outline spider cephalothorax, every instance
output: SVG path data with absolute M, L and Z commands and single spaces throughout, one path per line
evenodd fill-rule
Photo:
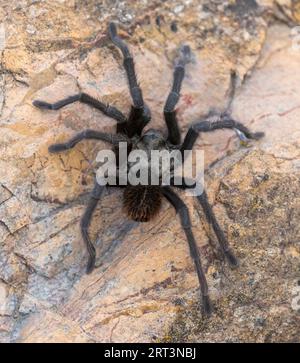
M 128 118 L 115 107 L 107 105 L 85 93 L 80 93 L 69 97 L 52 104 L 37 99 L 32 103 L 37 107 L 44 109 L 56 110 L 75 101 L 79 101 L 91 105 L 117 122 L 117 134 L 104 133 L 99 131 L 87 129 L 77 134 L 67 142 L 49 146 L 49 152 L 55 153 L 73 148 L 77 143 L 85 139 L 95 139 L 104 141 L 112 145 L 115 152 L 119 151 L 120 142 L 126 142 L 128 146 L 128 152 L 132 150 L 143 150 L 149 158 L 152 150 L 177 150 L 183 155 L 186 150 L 192 150 L 195 142 L 200 133 L 222 129 L 233 129 L 243 141 L 262 137 L 263 133 L 253 133 L 242 124 L 232 119 L 228 112 L 213 117 L 209 115 L 191 125 L 182 143 L 175 108 L 179 98 L 181 86 L 185 71 L 185 66 L 190 60 L 190 48 L 186 45 L 182 47 L 174 69 L 173 85 L 164 107 L 164 117 L 167 128 L 167 133 L 165 137 L 160 131 L 151 129 L 145 132 L 144 128 L 151 120 L 150 110 L 144 103 L 142 92 L 137 82 L 133 59 L 127 46 L 117 34 L 116 26 L 111 22 L 108 31 L 112 42 L 121 50 L 124 60 L 123 64 L 126 72 L 132 101 L 132 106 Z M 205 274 L 202 267 L 198 248 L 193 234 L 189 212 L 185 204 L 172 189 L 174 183 L 168 186 L 160 184 L 154 185 L 125 185 L 123 197 L 124 208 L 130 218 L 134 220 L 144 222 L 148 221 L 158 213 L 164 196 L 171 203 L 179 215 L 181 224 L 188 242 L 191 256 L 194 262 L 200 285 L 203 302 L 204 311 L 207 315 L 212 311 Z M 87 272 L 90 273 L 94 269 L 96 253 L 94 246 L 89 237 L 88 228 L 94 211 L 105 187 L 96 182 L 85 212 L 81 220 L 81 232 L 89 253 Z M 218 239 L 221 251 L 230 265 L 234 267 L 238 265 L 237 260 L 231 251 L 226 238 L 217 221 L 204 190 L 197 198 L 204 212 Z M 189 186 L 183 182 L 180 188 L 185 189 Z M 117 155 L 117 168 L 121 166 Z

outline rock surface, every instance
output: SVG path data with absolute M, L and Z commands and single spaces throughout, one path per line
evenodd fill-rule
M 128 2 L 92 1 L 45 1 L 5 1 L 0 10 L 0 110 L 1 114 L 0 149 L 0 341 L 39 342 L 260 341 L 299 341 L 300 333 L 300 167 L 299 154 L 300 132 L 300 48 L 299 39 L 300 1 L 271 0 L 201 1 L 197 0 Z M 91 188 L 96 154 L 103 144 L 85 141 L 69 152 L 50 156 L 46 148 L 56 140 L 63 140 L 86 127 L 114 131 L 114 122 L 86 105 L 75 103 L 55 112 L 38 110 L 31 105 L 32 99 L 57 100 L 81 89 L 129 112 L 130 100 L 120 55 L 106 37 L 106 23 L 113 19 L 121 24 L 121 34 L 130 45 L 145 98 L 152 111 L 153 119 L 150 127 L 163 127 L 162 111 L 172 78 L 172 66 L 179 44 L 188 43 L 193 50 L 193 63 L 188 65 L 178 109 L 182 133 L 186 132 L 188 125 L 212 109 L 223 110 L 227 103 L 231 71 L 236 70 L 239 85 L 232 106 L 233 116 L 254 130 L 266 132 L 265 138 L 246 147 L 241 146 L 231 131 L 223 131 L 202 135 L 196 146 L 205 150 L 206 187 L 216 214 L 240 260 L 240 268 L 233 271 L 221 261 L 214 238 L 199 209 L 190 197 L 181 195 L 190 207 L 196 237 L 201 251 L 215 311 L 210 320 L 201 317 L 197 280 L 186 242 L 173 209 L 165 202 L 159 217 L 145 225 L 127 221 L 120 204 L 121 191 L 109 190 L 99 205 L 91 227 L 97 250 L 97 269 L 90 275 L 85 274 L 87 254 L 80 236 L 79 223 Z

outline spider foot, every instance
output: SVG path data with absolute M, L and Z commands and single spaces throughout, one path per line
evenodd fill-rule
M 110 24 L 109 22 L 108 30 L 110 37 L 113 39 L 117 37 L 117 28 L 115 23 L 111 22 Z
M 179 56 L 175 61 L 179 67 L 183 67 L 187 64 L 191 62 L 192 56 L 190 47 L 191 46 L 183 44 L 185 45 L 181 45 L 179 49 Z
M 191 60 L 191 50 L 189 45 L 182 45 L 180 51 L 182 60 L 183 60 L 185 64 L 189 63 Z
M 247 146 L 249 144 L 250 140 L 243 132 L 235 128 L 236 129 L 234 129 L 237 135 L 240 140 L 240 142 L 243 146 Z
M 31 103 L 36 107 L 42 109 L 46 109 L 50 110 L 53 109 L 52 104 L 39 100 L 35 100 Z
M 265 133 L 263 132 L 255 132 L 257 133 L 253 133 L 252 136 L 253 139 L 258 140 L 265 136 Z
M 235 268 L 239 267 L 239 262 L 238 260 L 231 251 L 226 251 L 225 254 L 227 260 L 231 268 Z
M 213 313 L 213 306 L 211 302 L 210 297 L 208 295 L 204 295 L 202 296 L 203 306 L 203 314 L 208 317 Z
M 63 144 L 53 144 L 48 147 L 49 154 L 50 153 L 56 153 L 67 150 L 69 149 L 68 145 L 61 143 Z
M 234 129 L 236 133 L 240 140 L 240 142 L 243 146 L 247 146 L 250 142 L 251 139 L 255 140 L 259 140 L 260 139 L 265 135 L 264 132 L 260 132 L 252 133 L 247 137 L 242 131 L 236 128 Z
M 94 270 L 95 266 L 95 256 L 90 256 L 87 266 L 86 271 L 87 274 L 89 274 Z

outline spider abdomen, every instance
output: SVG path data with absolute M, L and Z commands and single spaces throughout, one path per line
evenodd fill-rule
M 146 186 L 142 185 L 132 186 L 130 185 L 125 188 L 123 198 L 124 208 L 128 216 L 133 220 L 141 222 L 146 222 L 153 218 L 160 210 L 162 198 L 161 189 L 159 186 Z

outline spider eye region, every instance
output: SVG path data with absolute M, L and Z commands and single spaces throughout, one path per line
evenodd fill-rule
M 159 130 L 150 129 L 145 132 L 140 141 L 147 149 L 154 150 L 159 149 L 164 146 L 166 141 L 163 135 Z

